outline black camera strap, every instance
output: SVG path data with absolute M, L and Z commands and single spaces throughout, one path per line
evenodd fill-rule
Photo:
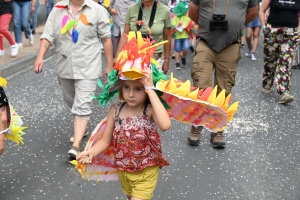
M 224 15 L 226 16 L 228 9 L 229 1 L 231 0 L 226 0 L 226 5 Z M 215 14 L 215 6 L 216 0 L 213 0 L 212 14 Z
M 157 1 L 155 0 L 152 7 L 150 18 L 148 25 L 149 29 L 150 27 L 150 30 L 153 24 L 156 12 L 157 5 Z M 144 5 L 142 2 L 139 10 L 138 19 L 138 21 L 144 21 L 142 20 L 143 12 Z M 137 31 L 139 31 L 142 27 L 144 25 L 140 24 L 142 25 L 137 24 Z

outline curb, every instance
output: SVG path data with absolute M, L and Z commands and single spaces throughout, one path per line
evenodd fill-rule
M 21 58 L 6 64 L 2 65 L 0 69 L 2 77 L 7 78 L 17 73 L 30 68 L 32 66 L 33 66 L 37 56 L 37 52 L 35 52 Z M 54 46 L 47 51 L 47 52 L 44 57 L 44 60 L 50 57 L 55 54 L 55 51 Z

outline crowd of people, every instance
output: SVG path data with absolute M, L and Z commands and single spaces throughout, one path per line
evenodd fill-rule
M 40 0 L 1 0 L 0 3 L 0 57 L 4 57 L 5 53 L 3 41 L 3 36 L 7 39 L 10 45 L 11 53 L 11 57 L 15 57 L 18 55 L 19 49 L 23 48 L 22 33 L 23 31 L 27 40 L 28 38 L 29 45 L 33 45 L 34 41 L 33 37 L 36 33 L 36 29 L 38 24 L 38 11 L 40 4 Z M 54 5 L 52 0 L 52 4 L 45 1 L 47 5 L 47 13 L 50 13 Z M 14 39 L 9 29 L 10 24 L 12 19 L 13 25 Z
M 264 63 L 262 77 L 262 87 L 265 94 L 271 93 L 272 84 L 275 82 L 280 104 L 287 104 L 292 102 L 294 98 L 290 93 L 291 68 L 296 48 L 300 41 L 300 34 L 298 30 L 300 26 L 300 3 L 296 0 L 263 0 L 260 4 L 258 0 L 220 1 L 205 1 L 201 0 L 181 1 L 172 0 L 167 2 L 152 0 L 111 0 L 107 6 L 104 2 L 85 0 L 63 0 L 54 6 L 53 0 L 48 0 L 47 14 L 48 18 L 41 38 L 39 51 L 34 66 L 34 72 L 38 74 L 43 71 L 44 57 L 50 46 L 54 46 L 56 55 L 55 71 L 59 84 L 62 88 L 63 98 L 74 116 L 73 120 L 74 132 L 70 140 L 73 144 L 67 154 L 73 159 L 77 159 L 79 163 L 89 164 L 95 156 L 104 152 L 113 140 L 116 158 L 129 158 L 129 153 L 132 149 L 144 151 L 143 160 L 153 160 L 143 167 L 134 167 L 117 159 L 115 163 L 120 181 L 124 192 L 130 200 L 145 199 L 151 199 L 157 182 L 159 168 L 169 165 L 168 161 L 162 156 L 161 143 L 157 129 L 164 131 L 169 129 L 171 125 L 170 119 L 166 110 L 153 89 L 152 69 L 147 67 L 143 69 L 144 79 L 134 80 L 122 79 L 121 85 L 116 84 L 120 93 L 120 100 L 124 103 L 119 103 L 110 107 L 107 117 L 107 122 L 103 137 L 91 149 L 81 152 L 80 145 L 82 138 L 88 134 L 87 129 L 92 111 L 92 101 L 99 76 L 111 80 L 114 67 L 128 42 L 128 34 L 133 31 L 141 33 L 142 37 L 153 45 L 159 44 L 152 53 L 152 59 L 157 61 L 160 72 L 165 74 L 175 69 L 179 70 L 186 65 L 186 56 L 190 49 L 194 55 L 191 76 L 193 86 L 203 89 L 218 85 L 217 95 L 225 90 L 225 97 L 229 95 L 235 84 L 238 64 L 241 57 L 240 52 L 242 35 L 244 34 L 247 50 L 244 56 L 250 56 L 252 61 L 256 60 L 256 51 L 259 43 L 260 31 L 263 30 Z M 39 6 L 39 0 L 0 0 L 0 34 L 7 38 L 11 46 L 11 56 L 16 56 L 22 44 L 22 28 L 30 44 L 33 44 L 32 36 L 37 25 L 36 13 Z M 192 125 L 187 138 L 189 145 L 196 146 L 200 145 L 201 133 L 204 127 Z M 213 148 L 225 148 L 224 129 L 210 133 L 210 140 Z M 131 146 L 125 145 L 128 135 L 145 133 L 149 133 L 149 138 L 141 141 L 142 143 L 135 146 L 133 139 L 127 141 Z M 7 29 L 12 16 L 14 12 L 14 25 L 15 41 Z M 99 38 L 103 46 L 106 63 L 104 74 L 102 74 L 102 56 Z M 153 155 L 148 154 L 144 148 L 148 145 L 152 147 Z M 4 55 L 2 38 L 0 44 L 0 56 Z M 141 159 L 136 155 L 132 160 L 140 165 Z M 170 57 L 175 58 L 175 66 L 170 66 Z M 148 175 L 144 183 L 139 177 Z M 31 22 L 29 18 L 30 11 L 33 12 Z M 140 192 L 145 190 L 150 192 L 146 195 Z M 113 24 L 112 29 L 109 18 L 112 18 Z M 133 123 L 140 119 L 140 123 Z M 291 20 L 285 20 L 287 16 Z

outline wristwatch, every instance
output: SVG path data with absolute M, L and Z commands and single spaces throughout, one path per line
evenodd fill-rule
M 264 25 L 262 25 L 261 28 L 264 29 L 267 27 Z

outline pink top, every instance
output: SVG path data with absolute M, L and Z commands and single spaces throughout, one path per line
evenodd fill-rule
M 169 162 L 163 157 L 161 147 L 161 143 L 160 136 L 157 131 L 157 127 L 156 123 L 152 120 L 147 117 L 146 113 L 149 106 L 145 106 L 144 112 L 140 115 L 123 119 L 119 119 L 119 114 L 122 109 L 122 107 L 118 114 L 117 112 L 123 103 L 119 103 L 115 105 L 115 128 L 113 134 L 114 149 L 115 161 L 115 168 L 122 171 L 135 172 L 139 172 L 149 166 L 154 166 L 159 165 L 160 168 L 164 167 L 169 165 Z

